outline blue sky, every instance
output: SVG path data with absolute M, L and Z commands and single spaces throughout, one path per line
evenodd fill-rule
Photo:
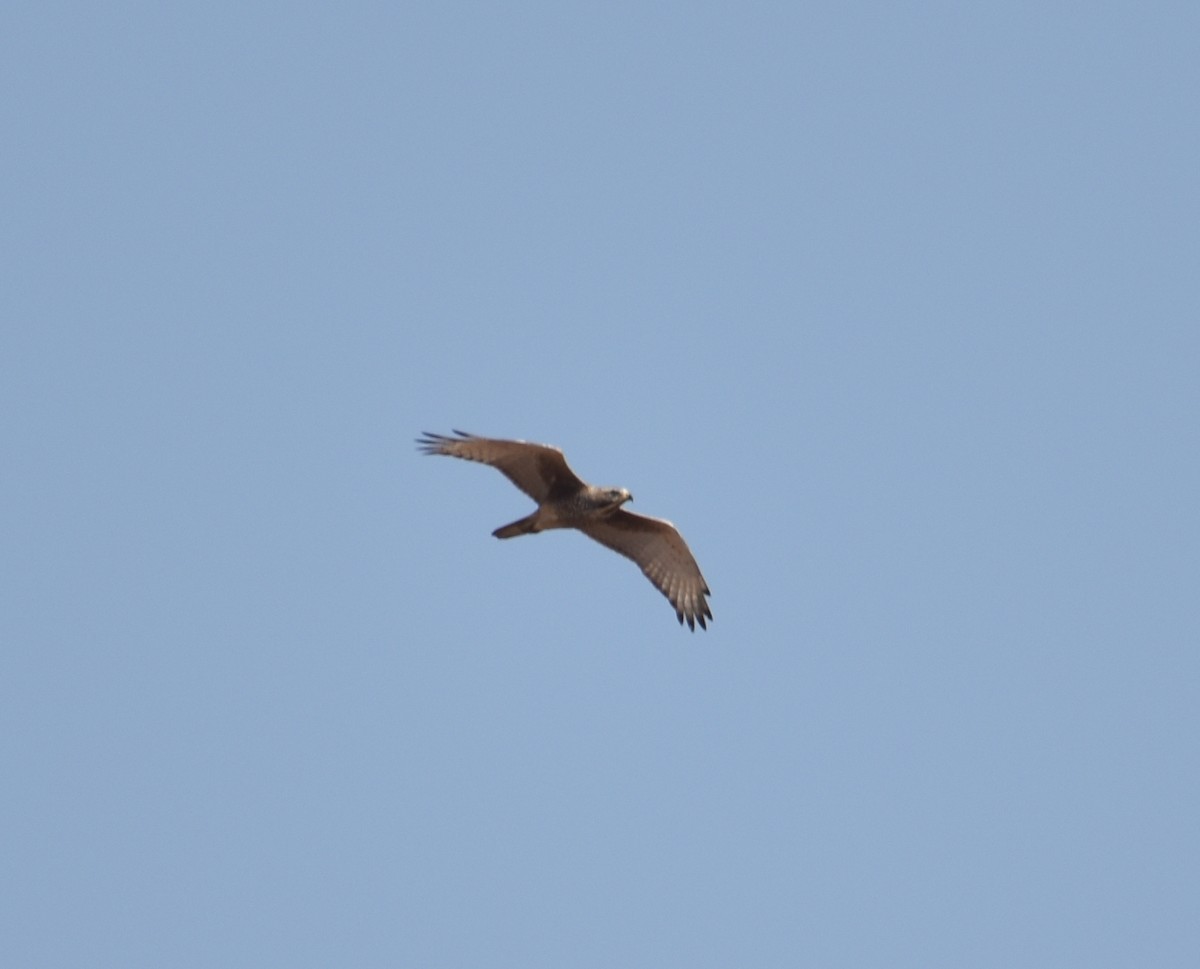
M 39 966 L 1192 967 L 1199 934 L 1200 519 L 1200 139 L 1195 4 L 217 4 L 13 4 L 0 17 L 3 151 L 0 539 L 0 748 L 5 962 Z M 531 506 L 490 468 L 417 455 L 414 436 L 453 429 L 557 443 L 583 478 L 630 488 L 638 512 L 673 519 L 690 542 L 713 591 L 711 629 L 690 635 L 633 565 L 571 533 L 496 542 L 489 533 Z

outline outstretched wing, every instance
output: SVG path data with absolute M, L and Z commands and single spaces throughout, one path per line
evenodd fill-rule
M 426 432 L 417 441 L 423 453 L 446 455 L 483 463 L 497 468 L 522 491 L 539 504 L 549 499 L 558 499 L 584 488 L 585 484 L 569 468 L 561 451 L 554 447 L 517 440 L 493 439 L 471 435 L 455 430 L 456 438 Z
M 686 542 L 670 522 L 637 514 L 620 509 L 610 515 L 578 527 L 589 537 L 636 562 L 647 577 L 670 601 L 681 624 L 685 621 L 693 632 L 697 621 L 706 630 L 706 619 L 713 619 L 706 597 L 711 593 Z

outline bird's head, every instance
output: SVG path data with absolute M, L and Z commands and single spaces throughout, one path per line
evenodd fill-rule
M 605 496 L 612 504 L 612 508 L 617 508 L 624 503 L 633 500 L 632 494 L 625 488 L 607 488 L 605 491 Z

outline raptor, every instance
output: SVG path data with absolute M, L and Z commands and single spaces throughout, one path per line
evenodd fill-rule
M 551 529 L 573 528 L 635 562 L 655 587 L 670 601 L 680 622 L 694 631 L 697 622 L 703 630 L 712 616 L 706 597 L 711 593 L 686 542 L 671 522 L 626 511 L 622 506 L 633 499 L 628 489 L 588 485 L 571 470 L 559 448 L 524 441 L 485 438 L 454 430 L 454 437 L 425 432 L 417 442 L 422 453 L 450 456 L 483 463 L 498 469 L 517 487 L 538 504 L 534 512 L 492 532 L 497 538 L 506 539 Z

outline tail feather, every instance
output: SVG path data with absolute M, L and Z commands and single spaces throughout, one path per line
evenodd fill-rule
M 492 534 L 499 539 L 506 539 L 525 534 L 537 532 L 536 524 L 537 512 L 496 529 Z

